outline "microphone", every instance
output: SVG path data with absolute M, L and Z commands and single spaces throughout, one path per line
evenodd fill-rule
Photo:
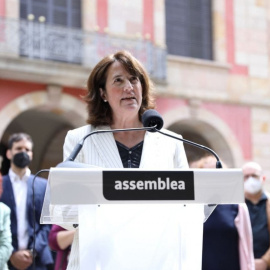
M 163 125 L 163 120 L 161 116 L 156 110 L 150 109 L 145 112 L 142 116 L 142 122 L 144 127 L 146 127 L 151 128 L 150 132 L 158 132 L 169 137 L 179 140 L 183 142 L 194 146 L 207 151 L 214 155 L 217 161 L 216 162 L 216 168 L 222 168 L 222 164 L 217 154 L 211 149 L 203 145 L 198 144 L 194 142 L 165 133 L 159 130 Z
M 145 111 L 142 116 L 142 122 L 144 127 L 152 127 L 152 129 L 148 131 L 152 132 L 156 132 L 157 131 L 154 126 L 159 130 L 163 127 L 163 119 L 159 113 L 155 110 L 154 109 L 150 109 L 146 111 Z

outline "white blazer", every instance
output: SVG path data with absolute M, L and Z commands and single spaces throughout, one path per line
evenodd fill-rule
M 175 139 L 156 132 L 155 133 L 149 132 L 145 132 L 143 149 L 140 164 L 140 168 L 153 169 L 157 169 L 188 168 L 188 164 L 183 145 L 181 141 Z M 113 134 L 114 133 L 102 133 L 98 134 L 94 134 L 87 138 L 86 139 L 82 148 L 75 161 L 89 164 L 105 168 L 123 168 L 123 166 Z M 66 159 L 80 140 L 86 135 L 97 130 L 112 130 L 107 126 L 102 126 L 95 128 L 91 125 L 87 125 L 68 132 L 65 140 L 64 149 L 64 159 Z M 180 138 L 182 136 L 164 129 L 162 131 Z

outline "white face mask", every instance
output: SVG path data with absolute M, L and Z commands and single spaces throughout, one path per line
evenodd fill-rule
M 261 189 L 262 191 L 262 185 L 261 181 L 253 177 L 249 177 L 244 183 L 244 189 L 247 193 L 254 194 L 258 193 Z

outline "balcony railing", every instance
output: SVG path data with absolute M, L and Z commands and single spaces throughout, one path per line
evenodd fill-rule
M 115 37 L 111 35 L 97 32 L 89 32 L 78 29 L 73 29 L 25 20 L 17 20 L 4 18 L 0 17 L 0 55 L 12 57 L 23 57 L 33 59 L 38 59 L 52 61 L 58 61 L 76 64 L 92 68 L 101 59 L 107 54 L 121 50 L 128 50 L 143 63 L 151 77 L 155 79 L 162 80 L 166 80 L 166 49 L 154 45 L 151 41 L 139 38 L 131 38 Z

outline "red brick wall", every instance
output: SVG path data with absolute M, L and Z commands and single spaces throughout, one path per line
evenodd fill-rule
M 24 82 L 20 81 L 4 80 L 0 79 L 0 91 L 1 95 L 0 102 L 0 110 L 13 100 L 17 98 L 22 95 L 32 92 L 39 91 L 40 91 L 47 88 L 45 84 L 35 83 Z
M 252 159 L 251 136 L 251 112 L 249 107 L 233 105 L 229 104 L 222 104 L 208 103 L 206 102 L 201 105 L 203 109 L 209 111 L 218 117 L 225 122 L 234 134 L 238 141 L 242 149 L 245 159 Z M 162 114 L 166 113 L 167 111 L 175 109 L 187 105 L 187 102 L 184 100 L 175 99 L 171 98 L 157 98 L 157 110 Z

